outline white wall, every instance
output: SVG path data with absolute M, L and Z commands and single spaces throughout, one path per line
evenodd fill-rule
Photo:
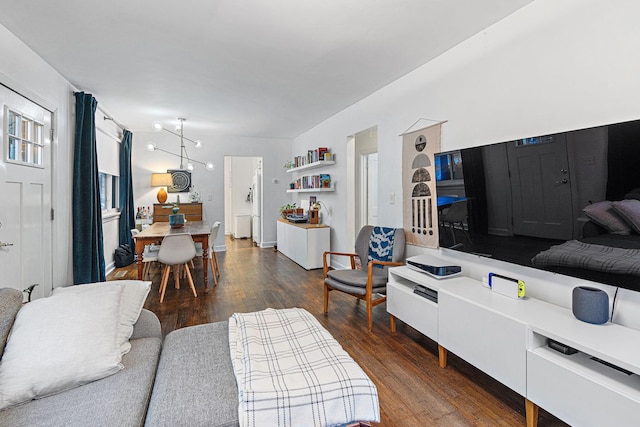
M 71 216 L 71 198 L 73 155 L 73 132 L 74 124 L 72 113 L 74 107 L 73 88 L 65 79 L 4 27 L 0 25 L 0 82 L 54 112 L 54 119 L 52 125 L 54 129 L 54 139 L 52 143 L 53 168 L 52 181 L 52 206 L 55 211 L 55 219 L 52 224 L 53 236 L 52 282 L 54 287 L 73 283 Z
M 291 156 L 291 140 L 281 139 L 210 135 L 193 132 L 186 126 L 184 135 L 191 139 L 203 141 L 203 147 L 198 150 L 188 145 L 189 156 L 202 162 L 211 161 L 216 165 L 214 171 L 208 171 L 201 165 L 196 164 L 192 176 L 192 181 L 203 200 L 203 218 L 211 223 L 217 220 L 224 221 L 224 156 L 253 157 L 263 157 L 263 178 L 264 188 L 263 211 L 264 237 L 265 243 L 276 243 L 276 221 L 279 214 L 279 207 L 288 200 L 286 192 L 288 178 L 283 165 Z M 146 146 L 151 140 L 159 147 L 175 153 L 179 153 L 179 138 L 166 132 L 138 132 L 133 135 L 132 169 L 134 192 L 134 203 L 138 206 L 152 206 L 156 199 L 157 189 L 150 187 L 150 173 L 179 168 L 180 158 L 158 151 L 150 152 L 146 150 Z M 220 251 L 224 249 L 224 233 L 219 233 L 216 244 Z M 175 195 L 170 193 L 168 201 L 175 201 Z M 186 201 L 188 195 L 185 193 L 181 195 L 181 201 Z M 251 181 L 250 175 L 246 190 L 248 191 Z M 246 212 L 251 212 L 249 203 Z
M 351 251 L 347 244 L 345 214 L 336 214 L 347 202 L 346 189 L 339 184 L 346 181 L 346 143 L 348 136 L 373 126 L 378 126 L 380 224 L 388 226 L 402 227 L 401 134 L 420 117 L 448 121 L 443 128 L 442 151 L 640 118 L 640 98 L 636 90 L 640 73 L 640 27 L 636 22 L 640 12 L 640 2 L 620 0 L 612 2 L 592 0 L 538 0 L 407 75 L 294 139 L 293 154 L 320 146 L 329 146 L 337 155 L 337 162 L 330 172 L 336 183 L 336 192 L 321 194 L 335 213 L 327 221 L 332 227 L 332 251 Z M 389 204 L 389 193 L 396 193 L 396 204 Z M 413 129 L 431 124 L 423 121 Z

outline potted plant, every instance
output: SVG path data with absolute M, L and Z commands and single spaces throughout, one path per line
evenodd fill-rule
M 287 215 L 293 214 L 295 211 L 296 207 L 296 203 L 290 203 L 280 207 L 280 212 L 283 218 L 287 220 Z

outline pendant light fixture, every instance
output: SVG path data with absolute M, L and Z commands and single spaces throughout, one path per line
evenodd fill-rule
M 155 143 L 151 142 L 147 144 L 147 149 L 150 151 L 159 151 L 179 157 L 180 157 L 180 169 L 186 169 L 190 171 L 194 169 L 194 163 L 200 164 L 206 167 L 207 170 L 213 170 L 215 167 L 212 162 L 203 162 L 190 158 L 187 152 L 184 141 L 186 140 L 192 143 L 195 148 L 202 148 L 202 143 L 198 140 L 193 140 L 184 136 L 184 123 L 187 118 L 178 118 L 179 123 L 176 127 L 176 131 L 169 130 L 164 127 L 161 122 L 157 121 L 153 122 L 152 126 L 155 131 L 165 131 L 179 137 L 180 139 L 180 155 L 158 147 Z

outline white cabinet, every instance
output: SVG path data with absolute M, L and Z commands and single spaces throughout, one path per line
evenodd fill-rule
M 541 407 L 572 425 L 596 426 L 607 425 L 625 426 L 637 425 L 640 409 L 640 331 L 617 324 L 593 325 L 576 320 L 569 309 L 533 298 L 514 299 L 493 292 L 479 281 L 467 277 L 459 276 L 439 280 L 404 266 L 389 269 L 387 308 L 389 313 L 437 342 L 439 346 L 441 366 L 446 366 L 446 354 L 449 350 L 526 398 L 527 425 L 535 426 L 537 422 L 537 408 Z M 437 291 L 437 303 L 413 294 L 416 284 Z M 549 338 L 578 350 L 576 354 L 566 355 L 548 347 Z
M 330 250 L 330 227 L 322 224 L 302 224 L 290 223 L 280 218 L 277 223 L 277 249 L 283 254 L 306 269 L 314 269 L 323 267 L 323 263 L 322 256 L 324 252 Z
M 526 343 L 527 333 L 526 324 L 492 309 L 484 304 L 481 297 L 468 299 L 446 292 L 439 292 L 439 344 L 523 396 L 526 395 Z M 493 294 L 488 288 L 475 289 L 489 298 L 493 297 L 512 304 L 523 304 L 527 302 L 508 298 L 502 295 Z M 458 283 L 455 290 L 459 292 L 461 286 L 473 286 L 473 284 Z
M 251 220 L 251 215 L 247 214 L 238 214 L 234 216 L 233 229 L 233 234 L 234 238 L 238 239 L 251 237 L 251 227 L 252 229 Z
M 588 355 L 581 352 L 571 355 L 565 355 L 544 346 L 527 352 L 527 398 L 531 401 L 570 424 L 578 426 L 637 426 L 640 409 L 640 377 L 619 371 L 597 362 Z

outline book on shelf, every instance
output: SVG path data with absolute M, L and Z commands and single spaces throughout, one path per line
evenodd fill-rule
M 329 174 L 319 174 L 317 175 L 312 175 L 306 176 L 296 179 L 293 183 L 293 189 L 310 189 L 327 188 L 331 188 L 331 179 Z
M 310 164 L 323 161 L 325 160 L 325 153 L 331 153 L 327 147 L 320 147 L 314 150 L 308 150 L 306 156 L 298 156 L 294 157 L 293 162 L 293 167 L 301 167 Z

